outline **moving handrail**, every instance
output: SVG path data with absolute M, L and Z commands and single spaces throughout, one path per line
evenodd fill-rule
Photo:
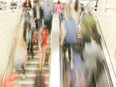
M 59 53 L 60 49 L 59 45 L 60 47 L 59 42 L 59 17 L 56 13 L 55 15 L 54 13 L 52 21 L 52 25 L 51 40 L 51 59 L 50 64 L 51 62 L 50 67 L 49 82 L 49 87 L 60 87 L 61 82 L 60 81 L 60 51 Z
M 108 56 L 110 58 L 110 61 L 112 65 L 111 58 L 109 53 L 108 48 L 106 44 L 106 42 L 102 30 L 101 30 L 101 27 L 98 18 L 96 16 L 94 16 L 96 20 L 96 22 L 98 24 L 98 28 L 97 28 L 102 38 L 102 41 L 103 41 L 102 45 L 105 45 L 105 46 Z M 107 82 L 109 86 L 108 87 L 113 87 L 113 83 L 112 83 L 112 80 L 110 75 L 110 71 L 109 71 L 108 65 L 106 60 L 103 62 L 103 69 L 104 69 L 107 78 Z M 103 44 L 104 43 L 104 44 Z M 104 49 L 104 48 L 103 48 Z

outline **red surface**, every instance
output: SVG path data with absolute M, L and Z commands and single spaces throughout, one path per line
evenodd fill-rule
M 6 79 L 4 82 L 5 83 L 1 86 L 4 87 L 15 87 L 16 83 L 17 80 L 16 75 L 15 73 L 11 73 Z
M 42 47 L 47 45 L 47 41 L 49 33 L 48 30 L 44 30 L 43 32 L 42 39 Z

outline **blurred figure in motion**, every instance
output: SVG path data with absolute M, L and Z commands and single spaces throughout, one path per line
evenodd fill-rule
M 16 44 L 15 52 L 14 61 L 14 65 L 16 70 L 20 68 L 21 70 L 22 68 L 23 74 L 22 78 L 24 79 L 25 77 L 25 67 L 27 63 L 27 50 L 26 43 L 23 38 L 23 37 L 22 33 L 23 34 L 22 30 L 20 30 L 22 29 L 18 30 L 22 32 L 19 32 Z
M 55 11 L 58 15 L 59 13 L 60 19 L 61 20 L 62 19 L 63 11 L 63 5 L 59 0 L 55 5 Z
M 46 0 L 48 1 L 44 1 L 46 2 L 44 3 L 42 8 L 43 10 L 43 17 L 44 23 L 48 29 L 50 34 L 51 32 L 51 25 L 52 21 L 53 9 L 53 4 L 51 0 Z
M 65 6 L 64 13 L 65 19 L 62 23 L 61 26 L 62 24 L 62 28 L 65 33 L 62 33 L 66 35 L 62 35 L 61 45 L 63 45 L 64 44 L 66 51 L 69 50 L 70 50 L 68 58 L 69 58 L 69 62 L 71 69 L 69 67 L 70 81 L 70 87 L 86 87 L 85 71 L 83 63 L 78 52 L 76 47 L 77 39 L 77 16 L 75 12 L 73 7 L 69 4 Z M 66 57 L 66 54 L 65 55 Z
M 29 7 L 25 9 L 25 11 L 24 18 L 25 16 L 24 25 L 24 38 L 26 42 L 28 51 L 32 50 L 31 49 L 31 41 L 32 35 L 31 22 L 31 17 L 30 12 L 31 14 L 31 8 Z
M 97 44 L 94 37 L 90 37 L 92 36 L 90 34 L 89 36 L 84 38 L 85 45 L 83 51 L 83 59 L 86 71 L 86 75 L 88 86 L 89 87 L 94 87 L 94 84 L 92 83 L 93 79 L 93 73 L 95 73 L 96 75 L 97 71 L 97 61 L 101 62 L 102 63 L 104 58 L 103 57 L 102 49 L 101 49 L 100 45 Z
M 26 38 L 27 50 L 30 51 L 31 51 L 32 47 L 31 49 L 31 44 L 32 34 L 31 27 L 30 23 L 29 23 L 25 25 L 26 27 Z
M 39 30 L 42 24 L 43 11 L 41 6 L 39 2 L 39 1 L 36 0 L 35 3 L 34 7 L 33 8 L 33 15 L 35 22 L 36 26 L 36 30 Z
M 47 27 L 44 27 L 42 33 L 42 42 L 41 46 L 42 48 L 41 53 L 41 57 L 39 62 L 40 64 L 40 66 L 41 70 L 43 66 L 45 61 L 46 52 L 49 38 L 49 32 Z
M 84 14 L 82 28 L 82 32 L 83 38 L 89 37 L 91 34 L 93 38 L 94 36 L 95 41 L 101 46 L 101 37 L 98 31 L 97 30 L 96 22 L 92 14 L 91 13 L 91 12 Z

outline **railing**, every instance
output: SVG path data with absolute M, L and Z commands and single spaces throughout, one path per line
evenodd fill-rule
M 105 57 L 105 54 L 104 54 L 105 58 L 106 56 L 110 59 L 110 56 L 107 45 L 106 44 L 106 43 L 103 33 L 101 29 L 100 24 L 97 17 L 95 16 L 94 16 L 96 20 L 96 24 L 98 24 L 98 28 L 97 28 L 102 38 L 102 42 L 103 50 L 105 47 L 106 51 L 106 55 L 107 54 Z M 104 70 L 106 78 L 107 78 L 107 82 L 109 86 L 107 87 L 114 87 L 112 81 L 110 73 L 106 59 L 103 63 L 103 66 L 102 66 Z M 111 60 L 110 61 L 111 63 Z
M 51 40 L 51 58 L 50 71 L 49 86 L 50 87 L 60 87 L 61 82 L 60 81 L 60 75 L 61 77 L 60 70 L 60 51 L 59 53 L 60 49 L 59 45 L 60 47 L 59 42 L 59 16 L 56 14 L 53 15 L 52 25 Z

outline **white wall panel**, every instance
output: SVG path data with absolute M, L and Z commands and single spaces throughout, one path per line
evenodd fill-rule
M 116 47 L 116 0 L 99 0 L 98 5 L 97 15 L 96 13 L 97 17 L 99 17 L 99 21 L 101 28 L 102 31 L 107 45 L 109 53 L 110 53 L 111 60 L 112 66 L 114 70 L 114 72 L 111 72 L 112 75 L 110 75 L 114 77 L 111 78 L 115 78 L 115 79 L 112 80 L 115 81 L 116 79 L 116 78 L 115 76 L 113 76 L 114 73 L 116 76 L 116 67 L 115 69 L 116 65 L 115 62 L 116 64 L 116 56 L 113 55 L 115 55 Z M 115 85 L 116 87 L 116 85 L 114 82 Z M 108 62 L 110 62 L 109 60 Z
M 4 74 L 2 73 L 5 72 L 9 59 L 10 54 L 11 52 L 12 46 L 14 42 L 13 42 L 15 34 L 16 28 L 16 26 L 19 22 L 21 15 L 22 11 L 21 9 L 17 9 L 16 11 L 15 9 L 13 13 L 12 10 L 8 10 L 0 11 L 0 75 Z

